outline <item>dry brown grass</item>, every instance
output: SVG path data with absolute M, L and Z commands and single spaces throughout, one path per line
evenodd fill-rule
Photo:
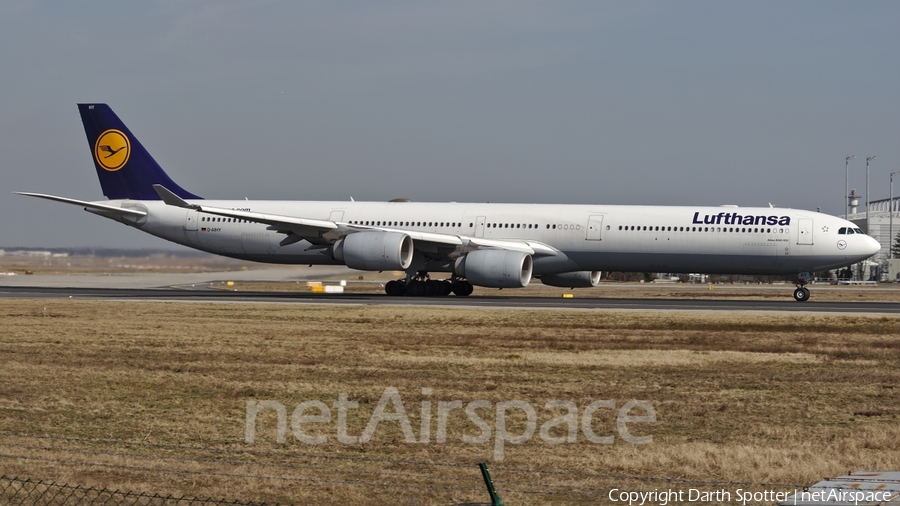
M 361 406 L 350 415 L 350 434 L 360 434 L 385 387 L 398 387 L 417 435 L 420 401 L 525 400 L 536 406 L 541 424 L 551 416 L 542 405 L 552 399 L 572 400 L 582 409 L 594 400 L 647 400 L 656 407 L 658 422 L 633 427 L 637 435 L 652 434 L 653 443 L 634 446 L 617 437 L 613 445 L 590 444 L 580 433 L 576 444 L 550 445 L 535 437 L 525 445 L 506 445 L 506 460 L 492 464 L 493 474 L 506 504 L 595 504 L 605 488 L 739 488 L 727 486 L 603 477 L 617 475 L 687 479 L 807 484 L 851 469 L 900 469 L 900 426 L 895 408 L 900 400 L 900 318 L 833 315 L 714 314 L 446 309 L 442 308 L 3 300 L 0 308 L 5 331 L 0 346 L 0 461 L 4 474 L 142 491 L 300 503 L 384 504 L 445 504 L 485 499 L 475 463 L 492 459 L 493 443 L 463 444 L 459 438 L 479 432 L 459 411 L 450 418 L 447 444 L 406 444 L 396 424 L 381 425 L 370 444 L 344 445 L 335 442 L 335 422 L 310 431 L 329 435 L 327 445 L 304 445 L 289 435 L 285 445 L 275 443 L 274 415 L 260 414 L 255 445 L 243 443 L 246 401 L 275 399 L 291 410 L 302 401 L 317 399 L 329 405 L 344 391 Z M 595 418 L 596 431 L 614 435 L 614 413 L 602 409 Z M 514 417 L 509 432 L 518 433 L 522 417 Z M 559 495 L 527 494 L 526 490 L 554 491 Z

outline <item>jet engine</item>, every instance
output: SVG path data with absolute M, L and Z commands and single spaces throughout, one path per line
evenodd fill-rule
M 541 275 L 540 279 L 543 284 L 551 286 L 569 288 L 585 288 L 598 286 L 602 273 L 601 271 L 579 271 L 557 274 L 549 274 Z
M 414 249 L 412 239 L 409 235 L 397 232 L 386 232 L 370 231 L 350 234 L 335 243 L 332 250 L 335 259 L 343 262 L 349 267 L 354 269 L 374 271 L 391 270 L 404 270 L 410 266 L 413 258 Z
M 531 255 L 521 252 L 493 249 L 473 251 L 458 259 L 454 265 L 454 273 L 458 276 L 464 277 L 473 285 L 495 288 L 520 288 L 528 285 L 531 278 L 533 265 Z

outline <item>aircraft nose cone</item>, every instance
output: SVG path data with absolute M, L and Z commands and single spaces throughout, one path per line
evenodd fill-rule
M 866 237 L 867 241 L 865 247 L 865 251 L 867 255 L 871 256 L 877 253 L 881 250 L 881 244 L 875 239 L 871 237 Z

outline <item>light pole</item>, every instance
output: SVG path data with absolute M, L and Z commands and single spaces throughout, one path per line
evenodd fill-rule
M 866 159 L 866 234 L 871 236 L 870 229 L 871 229 L 869 219 L 869 162 L 877 158 L 874 155 L 872 156 L 867 156 Z
M 893 259 L 893 252 L 894 244 L 895 240 L 893 232 L 893 217 L 894 213 L 893 190 L 893 179 L 895 174 L 900 174 L 900 171 L 895 171 L 890 173 L 890 189 L 889 212 L 890 219 L 889 223 L 889 259 Z
M 850 200 L 849 191 L 849 161 L 855 158 L 855 155 L 847 155 L 845 158 L 845 182 L 846 180 L 845 189 L 845 218 L 849 218 L 849 198 Z

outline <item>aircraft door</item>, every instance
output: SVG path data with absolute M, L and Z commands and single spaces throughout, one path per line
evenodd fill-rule
M 597 241 L 602 240 L 601 234 L 602 232 L 602 225 L 603 215 L 593 215 L 589 217 L 587 226 L 586 235 L 585 239 Z
M 329 221 L 336 222 L 341 222 L 343 219 L 344 210 L 334 210 L 330 213 L 329 220 Z
M 199 212 L 195 210 L 187 210 L 184 226 L 184 231 L 198 231 Z
M 484 238 L 484 233 L 486 218 L 483 216 L 477 216 L 475 224 L 475 238 Z
M 797 244 L 802 245 L 810 245 L 814 244 L 813 239 L 813 220 L 802 218 L 798 220 L 798 240 Z

